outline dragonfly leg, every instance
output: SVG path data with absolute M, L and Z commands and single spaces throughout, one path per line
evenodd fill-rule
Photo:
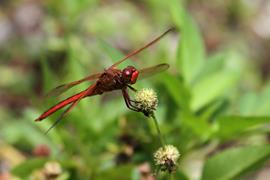
M 137 90 L 133 87 L 129 85 L 126 86 L 128 87 L 135 92 L 137 92 Z M 135 103 L 139 102 L 134 100 L 133 100 L 129 98 L 129 101 Z
M 127 107 L 132 110 L 137 112 L 140 111 L 137 107 L 132 104 L 131 102 L 133 102 L 130 98 L 128 94 L 126 87 L 125 89 L 122 89 L 122 93 Z
M 130 102 L 137 103 L 139 102 L 131 99 L 130 98 Z
M 137 92 L 137 90 L 133 87 L 129 85 L 126 86 L 129 87 L 132 91 Z

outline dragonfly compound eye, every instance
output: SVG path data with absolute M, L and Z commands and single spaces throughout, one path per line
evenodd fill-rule
M 130 82 L 132 83 L 130 84 L 132 84 L 136 83 L 137 77 L 138 79 L 139 71 L 135 70 L 132 74 Z
M 125 82 L 127 83 L 134 84 L 136 81 L 139 73 L 133 66 L 129 66 L 125 68 L 122 72 L 122 76 Z

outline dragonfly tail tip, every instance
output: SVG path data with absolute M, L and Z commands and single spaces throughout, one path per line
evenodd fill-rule
M 42 121 L 41 120 L 40 116 L 39 118 L 35 119 L 35 123 L 36 122 Z

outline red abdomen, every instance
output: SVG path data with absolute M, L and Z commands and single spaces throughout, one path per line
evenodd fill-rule
M 50 108 L 38 117 L 35 121 L 40 121 L 44 119 L 58 110 L 79 99 L 87 90 L 84 90 L 60 102 Z M 90 96 L 95 95 L 93 93 L 86 96 Z

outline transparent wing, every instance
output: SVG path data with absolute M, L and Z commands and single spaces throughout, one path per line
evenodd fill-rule
M 102 73 L 96 73 L 98 74 L 93 74 L 86 77 L 82 79 L 72 82 L 58 86 L 50 91 L 45 97 L 47 98 L 60 95 L 61 94 L 71 88 L 74 87 L 74 86 L 86 81 L 92 81 L 98 79 Z
M 166 70 L 169 68 L 169 65 L 165 63 L 161 64 L 159 64 L 155 66 L 150 67 L 139 70 L 139 75 L 138 79 L 148 78 L 146 77 L 148 77 L 156 74 Z
M 122 63 L 124 61 L 135 55 L 139 53 L 145 49 L 149 47 L 157 42 L 168 33 L 174 30 L 174 28 L 171 28 L 169 29 L 159 36 L 157 37 L 153 40 L 147 44 L 140 48 L 131 52 L 128 54 L 122 59 L 117 62 L 110 67 L 115 67 Z

